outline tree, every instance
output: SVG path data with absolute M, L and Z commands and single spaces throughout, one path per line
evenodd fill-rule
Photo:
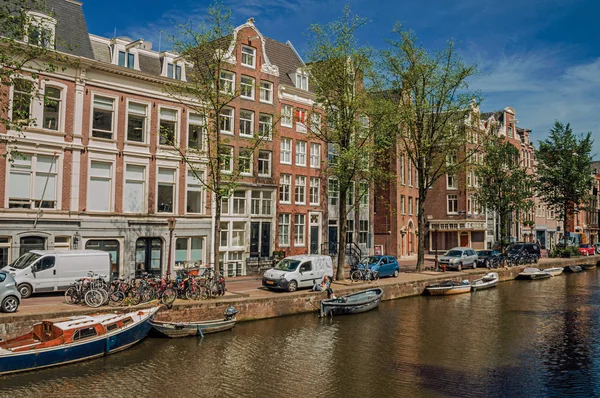
M 478 72 L 476 66 L 467 64 L 457 54 L 453 43 L 449 42 L 443 51 L 429 52 L 423 48 L 411 31 L 406 31 L 398 24 L 394 29 L 397 39 L 388 41 L 391 48 L 382 52 L 383 72 L 388 78 L 390 95 L 398 140 L 417 174 L 419 197 L 417 210 L 418 224 L 418 249 L 417 270 L 422 271 L 424 262 L 425 238 L 427 233 L 424 207 L 429 191 L 436 181 L 447 174 L 456 174 L 470 159 L 465 148 L 469 145 L 471 154 L 476 153 L 484 141 L 483 137 L 470 143 L 469 138 L 472 133 L 481 133 L 476 117 L 472 117 L 478 102 L 478 94 L 468 91 L 468 80 Z
M 591 154 L 593 142 L 591 138 L 591 132 L 577 137 L 573 132 L 569 124 L 564 125 L 557 120 L 550 132 L 549 137 L 539 143 L 539 148 L 536 152 L 537 166 L 537 175 L 536 188 L 538 195 L 549 207 L 554 209 L 559 219 L 563 219 L 564 243 L 568 243 L 568 217 L 572 216 L 581 203 L 587 198 L 592 183 Z
M 533 176 L 527 172 L 527 168 L 519 160 L 520 153 L 516 147 L 501 137 L 496 136 L 487 142 L 484 150 L 485 154 L 483 163 L 474 163 L 473 167 L 479 180 L 484 182 L 476 191 L 476 200 L 480 206 L 497 213 L 500 221 L 500 236 L 501 250 L 505 242 L 509 242 L 508 218 L 511 213 L 530 210 L 533 205 L 532 193 Z
M 246 141 L 245 149 L 248 155 L 243 162 L 241 156 L 236 163 L 230 145 L 230 139 L 221 135 L 221 127 L 228 121 L 223 115 L 224 111 L 239 96 L 240 92 L 227 77 L 231 65 L 227 51 L 233 39 L 233 27 L 230 22 L 231 12 L 217 1 L 209 7 L 207 19 L 199 24 L 191 22 L 178 26 L 178 35 L 172 38 L 173 50 L 179 54 L 186 63 L 186 82 L 174 81 L 164 85 L 164 91 L 172 98 L 185 106 L 202 121 L 202 129 L 198 132 L 194 146 L 184 146 L 174 140 L 173 131 L 159 131 L 161 141 L 173 148 L 196 178 L 213 195 L 213 208 L 214 216 L 212 260 L 216 274 L 220 273 L 219 252 L 221 226 L 222 199 L 230 196 L 239 184 L 244 167 L 256 157 L 252 156 L 264 140 L 273 138 L 275 121 L 273 119 L 267 128 L 254 132 L 254 136 Z
M 366 24 L 366 20 L 351 14 L 350 8 L 346 6 L 340 19 L 324 25 L 314 24 L 309 27 L 310 40 L 307 55 L 312 87 L 316 97 L 313 113 L 321 111 L 325 114 L 326 124 L 311 123 L 311 134 L 328 144 L 330 156 L 326 172 L 332 183 L 329 190 L 338 192 L 338 208 L 339 232 L 337 246 L 338 261 L 336 279 L 340 280 L 344 278 L 344 268 L 346 253 L 347 216 L 352 209 L 357 207 L 361 195 L 368 195 L 368 190 L 358 188 L 358 195 L 353 189 L 362 182 L 370 184 L 378 173 L 374 160 L 377 150 L 377 141 L 373 138 L 385 119 L 385 114 L 376 105 L 376 97 L 365 87 L 364 82 L 372 81 L 373 73 L 372 57 L 374 53 L 371 48 L 358 45 L 356 32 Z

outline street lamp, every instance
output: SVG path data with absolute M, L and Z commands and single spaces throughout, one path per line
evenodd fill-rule
M 167 221 L 168 222 L 169 236 L 169 249 L 168 253 L 167 270 L 167 277 L 170 277 L 171 273 L 171 269 L 172 249 L 173 232 L 174 230 L 176 225 L 176 221 L 175 217 L 169 217 Z

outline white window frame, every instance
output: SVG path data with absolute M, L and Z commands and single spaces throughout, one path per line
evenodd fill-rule
M 447 195 L 447 214 L 458 214 L 458 195 L 456 194 L 451 194 Z M 451 201 L 452 199 L 455 209 L 451 210 Z
M 239 135 L 242 137 L 254 137 L 254 112 L 249 110 L 244 109 L 240 109 L 239 114 Z M 242 130 L 242 126 L 250 126 L 250 132 Z M 250 118 L 246 117 L 250 114 Z
M 280 141 L 280 163 L 282 164 L 286 164 L 291 165 L 292 163 L 292 139 L 287 137 L 282 137 Z
M 177 187 L 178 179 L 178 170 L 176 167 L 172 167 L 159 165 L 156 172 L 157 173 L 156 184 L 156 214 L 175 214 L 177 209 L 177 203 L 178 191 Z M 166 185 L 171 185 L 173 194 L 172 201 L 172 206 L 171 211 L 160 211 L 159 208 L 159 189 L 158 189 L 161 184 Z M 160 181 L 160 170 L 162 169 L 169 170 L 173 171 L 173 182 Z
M 139 145 L 148 143 L 147 135 L 149 118 L 148 115 L 149 104 L 144 102 L 132 101 L 128 100 L 127 102 L 126 126 L 126 132 L 125 141 L 128 143 L 140 144 Z M 137 141 L 129 140 L 129 118 L 130 114 L 134 115 L 138 117 L 143 117 L 144 119 L 142 137 L 142 141 Z M 143 114 L 136 110 L 130 109 L 131 105 L 137 106 L 141 106 L 145 107 L 145 111 Z
M 206 191 L 204 186 L 196 177 L 191 170 L 187 170 L 186 177 L 186 184 L 185 207 L 185 214 L 205 214 L 205 193 Z M 188 192 L 200 192 L 200 212 L 193 212 L 188 210 Z M 205 178 L 203 171 L 200 177 Z
M 240 77 L 240 98 L 248 100 L 255 100 L 255 79 L 249 76 L 242 75 Z M 249 88 L 249 95 L 246 94 Z M 246 80 L 246 82 L 243 81 Z
M 340 205 L 339 204 L 339 183 L 337 179 L 335 178 L 329 178 L 328 181 L 328 204 L 334 206 Z
M 279 247 L 290 247 L 290 235 L 291 213 L 280 213 L 278 218 L 279 224 L 279 235 L 278 233 L 279 241 Z
M 313 134 L 318 134 L 321 130 L 321 123 L 322 117 L 321 119 L 321 114 L 316 112 L 312 112 L 310 118 L 310 129 Z
M 7 169 L 6 188 L 6 208 L 39 209 L 35 202 L 40 201 L 39 205 L 43 204 L 41 199 L 36 199 L 36 193 L 37 189 L 36 182 L 38 174 L 43 174 L 44 184 L 48 176 L 53 176 L 55 181 L 54 192 L 54 198 L 50 200 L 44 197 L 43 201 L 51 201 L 55 204 L 51 207 L 42 207 L 43 210 L 60 209 L 60 202 L 61 170 L 59 168 L 60 156 L 46 153 L 38 153 L 34 154 L 21 154 L 29 158 L 27 165 L 22 156 L 14 160 Z M 23 175 L 28 174 L 29 183 L 28 192 L 28 198 L 21 198 L 11 197 L 11 173 L 14 169 L 14 175 Z M 37 162 L 39 156 L 52 158 L 53 165 L 51 170 L 38 170 Z M 18 206 L 10 206 L 14 204 Z
M 160 146 L 172 146 L 166 142 L 161 144 L 162 135 L 160 131 L 161 121 L 170 122 L 174 123 L 173 140 L 172 145 L 177 146 L 179 142 L 180 120 L 180 110 L 177 108 L 163 106 L 159 106 L 158 113 L 158 121 L 159 133 L 158 141 Z M 174 117 L 163 115 L 161 115 L 161 110 L 165 110 L 170 112 L 174 112 Z
M 287 105 L 282 105 L 281 112 L 281 118 L 280 122 L 281 126 L 286 127 L 288 127 L 293 128 L 294 110 L 293 106 Z
M 258 176 L 261 177 L 270 177 L 272 173 L 272 152 L 270 151 L 263 150 L 259 150 L 258 157 L 257 162 L 258 160 Z M 265 163 L 266 162 L 268 166 L 268 172 L 266 173 L 260 171 L 263 171 L 263 167 L 261 167 L 261 163 Z M 264 155 L 266 154 L 268 158 L 263 157 L 262 155 Z
M 123 195 L 123 212 L 125 213 L 142 214 L 147 212 L 147 200 L 145 200 L 147 197 L 147 185 L 146 187 L 148 165 L 144 164 L 130 163 L 126 163 L 123 175 L 124 182 Z M 126 198 L 128 182 L 137 184 L 142 186 L 142 204 L 140 212 L 132 211 L 128 211 L 127 206 L 126 207 L 127 202 Z M 128 178 L 128 170 L 127 170 L 129 166 L 143 168 L 142 174 L 141 178 Z
M 310 167 L 320 169 L 321 167 L 321 144 L 311 142 L 310 145 Z
M 400 211 L 402 215 L 406 214 L 406 197 L 405 195 L 401 195 L 400 206 Z
M 260 84 L 260 102 L 272 104 L 273 102 L 273 83 L 268 81 L 261 81 Z
M 291 195 L 292 175 L 283 173 L 280 174 L 279 193 L 279 202 L 285 204 L 291 204 Z
M 232 200 L 231 215 L 247 215 L 247 191 L 239 190 L 235 190 L 232 195 Z
M 114 195 L 115 191 L 114 180 L 114 175 L 115 167 L 114 162 L 101 159 L 92 158 L 89 162 L 89 166 L 87 194 L 87 198 L 86 209 L 92 212 L 112 212 L 114 209 Z M 102 210 L 90 209 L 90 203 L 89 201 L 92 196 L 98 195 L 98 193 L 91 192 L 91 180 L 101 180 L 109 182 L 110 190 L 108 197 L 109 197 L 109 202 L 106 210 Z M 92 163 L 101 163 L 109 165 L 109 176 L 107 177 L 95 175 L 92 174 Z
M 44 91 L 42 107 L 41 128 L 45 130 L 51 131 L 60 132 L 64 131 L 64 123 L 66 108 L 66 96 L 68 91 L 67 86 L 56 82 L 49 82 L 44 85 Z M 46 126 L 46 106 L 45 102 L 48 98 L 47 93 L 48 88 L 55 89 L 59 91 L 59 96 L 58 101 L 55 99 L 53 100 L 59 103 L 57 107 L 58 113 L 56 123 L 57 124 L 56 129 L 50 128 Z
M 253 153 L 251 149 L 247 148 L 240 148 L 239 151 L 238 162 L 238 166 L 240 170 L 240 174 L 243 175 L 248 176 L 252 176 L 253 174 Z M 249 168 L 249 170 L 247 171 L 242 170 L 242 161 L 243 159 L 247 159 Z M 247 154 L 250 156 L 244 156 L 241 154 Z
M 305 141 L 300 140 L 296 140 L 296 144 L 295 147 L 296 151 L 295 155 L 295 165 L 298 166 L 306 167 L 306 158 L 307 142 Z
M 295 193 L 294 198 L 295 204 L 300 205 L 305 205 L 306 203 L 306 176 L 302 176 L 298 175 L 295 178 L 295 188 L 294 186 Z
M 116 96 L 108 95 L 101 93 L 94 93 L 92 99 L 91 105 L 90 126 L 90 139 L 105 140 L 109 140 L 113 141 L 116 139 L 115 134 L 115 125 L 118 118 L 118 107 L 114 105 L 116 104 L 118 99 Z M 102 130 L 93 128 L 94 120 L 94 116 L 95 102 L 97 97 L 112 100 L 112 109 L 109 110 L 112 113 L 111 130 Z M 98 137 L 94 137 L 94 130 L 98 131 L 101 133 L 110 133 L 112 138 Z M 110 109 L 100 107 L 99 109 L 102 109 L 107 111 Z
M 229 130 L 224 130 L 222 124 L 219 128 L 220 133 L 223 134 L 233 135 L 234 130 L 235 126 L 234 119 L 235 121 L 235 112 L 234 108 L 231 108 L 227 107 L 222 109 L 222 113 L 220 113 L 220 117 L 221 125 L 225 119 L 229 120 L 229 124 L 230 128 Z M 229 114 L 223 113 L 224 112 L 229 112 Z
M 231 173 L 233 172 L 234 154 L 234 147 L 232 146 L 226 146 L 229 150 L 229 164 L 227 168 L 222 168 L 221 172 L 227 173 Z M 222 162 L 222 167 L 224 167 L 226 162 Z M 221 155 L 226 154 L 224 150 L 221 154 Z
M 308 77 L 309 76 L 304 73 L 296 73 L 296 77 L 295 82 L 296 88 L 300 88 L 299 89 L 308 91 Z
M 317 207 L 320 203 L 320 187 L 321 183 L 319 178 L 317 177 L 310 177 L 310 184 L 309 201 L 310 205 L 317 205 Z
M 232 95 L 235 91 L 235 73 L 227 70 L 220 70 L 220 92 Z
M 241 65 L 251 68 L 255 69 L 256 67 L 256 49 L 252 47 L 248 46 L 242 45 L 241 50 L 241 54 L 240 61 Z M 246 57 L 247 58 L 251 56 L 251 63 L 244 62 Z
M 447 189 L 450 190 L 458 190 L 458 181 L 456 175 L 450 174 L 446 174 Z
M 306 214 L 294 214 L 294 247 L 305 247 L 306 223 Z
M 200 136 L 198 140 L 198 147 L 194 149 L 200 151 L 204 151 L 207 137 L 206 133 L 205 135 L 204 123 L 201 115 L 189 113 L 187 123 L 187 147 L 189 148 L 190 146 L 191 126 L 197 126 L 200 130 Z
M 267 114 L 263 113 L 259 113 L 259 137 L 264 140 L 272 140 L 272 129 L 273 119 L 272 115 Z
M 296 130 L 297 132 L 306 133 L 307 130 L 306 125 L 307 120 L 308 116 L 308 112 L 306 109 L 300 108 L 296 108 L 295 111 Z

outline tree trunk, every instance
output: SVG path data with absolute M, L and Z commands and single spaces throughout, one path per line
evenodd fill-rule
M 563 223 L 563 238 L 565 246 L 565 247 L 568 246 L 568 232 L 567 228 L 568 222 L 569 206 L 568 202 L 566 205 L 565 203 L 565 209 Z
M 220 248 L 220 234 L 221 230 L 220 226 L 221 210 L 221 196 L 215 192 L 214 196 L 216 201 L 215 206 L 215 221 L 213 233 L 213 249 L 214 267 L 215 275 L 219 275 L 221 270 L 220 263 L 219 246 Z
M 426 228 L 426 221 L 425 217 L 424 206 L 427 194 L 424 181 L 419 181 L 419 204 L 417 208 L 418 226 L 418 254 L 416 267 L 416 271 L 419 272 L 423 271 L 424 267 L 425 246 Z
M 507 226 L 508 217 L 508 213 L 505 211 L 503 211 L 498 213 L 500 218 L 500 251 L 502 252 L 504 251 L 504 247 L 505 239 L 508 243 L 509 239 L 509 232 Z
M 339 200 L 339 206 L 338 216 L 339 230 L 340 232 L 338 238 L 338 261 L 336 275 L 336 280 L 344 280 L 344 271 L 346 252 L 345 254 L 346 246 L 347 222 L 346 223 L 347 213 L 347 209 L 346 202 L 348 185 L 344 190 L 340 189 Z

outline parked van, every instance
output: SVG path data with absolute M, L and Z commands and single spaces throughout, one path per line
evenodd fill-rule
M 2 270 L 11 274 L 16 281 L 22 298 L 29 298 L 33 293 L 57 291 L 64 291 L 78 279 L 88 276 L 89 271 L 105 276 L 107 282 L 111 265 L 109 252 L 95 250 L 80 250 L 60 251 L 34 250 L 24 254 L 9 265 L 5 266 Z
M 325 274 L 332 278 L 333 276 L 333 267 L 331 257 L 323 255 L 298 255 L 284 258 L 275 267 L 268 270 L 263 274 L 262 285 L 270 289 L 286 290 L 292 292 L 300 288 L 313 287 L 315 283 L 320 282 Z

